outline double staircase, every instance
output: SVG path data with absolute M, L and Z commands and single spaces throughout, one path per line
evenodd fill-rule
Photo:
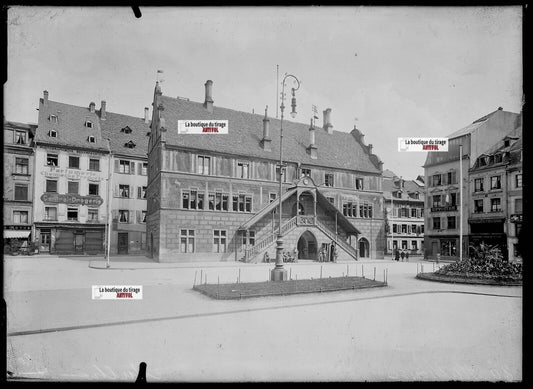
M 314 216 L 300 216 L 295 216 L 283 224 L 281 228 L 281 235 L 284 236 L 298 226 L 313 226 L 317 228 L 330 239 L 336 242 L 338 248 L 344 251 L 357 261 L 357 251 L 351 246 L 342 240 L 337 240 L 336 234 L 328 226 L 321 222 Z M 277 231 L 268 234 L 253 246 L 244 250 L 244 262 L 259 262 L 263 259 L 258 255 L 263 252 L 270 246 L 276 242 L 279 232 Z

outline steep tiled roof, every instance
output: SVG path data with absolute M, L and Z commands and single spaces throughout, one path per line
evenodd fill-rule
M 384 178 L 387 177 L 387 178 L 398 177 L 397 174 L 392 171 L 388 169 L 384 169 L 382 174 Z
M 59 146 L 78 147 L 100 151 L 108 151 L 107 142 L 102 139 L 98 117 L 96 112 L 90 112 L 89 108 L 70 105 L 49 100 L 45 102 L 40 98 L 38 127 L 36 132 L 35 141 L 37 144 L 42 143 L 50 144 Z M 48 134 L 51 129 L 57 131 L 57 137 L 50 137 Z M 87 120 L 93 122 L 93 128 L 89 128 L 84 125 Z M 57 122 L 49 120 L 50 114 L 58 116 Z M 95 143 L 92 143 L 87 140 L 90 135 L 95 136 Z
M 424 187 L 419 186 L 415 181 L 411 180 L 404 180 L 404 186 L 402 190 L 402 199 L 407 199 L 416 200 L 418 199 L 413 199 L 408 197 L 408 193 L 412 193 L 419 192 L 421 195 L 418 200 L 423 200 L 422 192 L 424 194 Z M 389 199 L 393 190 L 396 191 L 400 189 L 399 184 L 395 185 L 393 183 L 393 179 L 384 177 L 382 185 L 383 193 L 385 198 Z
M 273 160 L 279 159 L 279 136 L 280 120 L 270 117 L 271 152 L 265 151 L 260 145 L 263 135 L 263 119 L 264 115 L 248 113 L 214 106 L 212 113 L 208 112 L 201 103 L 164 96 L 160 96 L 164 109 L 161 116 L 165 119 L 166 136 L 167 144 L 203 150 L 247 156 L 253 158 L 263 158 Z M 304 164 L 361 171 L 375 173 L 380 172 L 370 158 L 376 159 L 376 156 L 371 157 L 365 149 L 350 133 L 335 131 L 331 134 L 319 127 L 315 127 L 315 143 L 318 153 L 318 159 L 312 159 L 305 149 L 309 146 L 309 125 L 289 121 L 284 118 L 283 125 L 283 157 L 284 161 L 299 162 Z M 229 134 L 209 135 L 177 135 L 177 120 L 198 120 L 229 120 Z
M 149 136 L 146 135 L 150 130 L 150 125 L 145 123 L 144 119 L 111 112 L 106 112 L 106 119 L 100 121 L 102 132 L 102 138 L 110 140 L 110 146 L 112 154 L 118 154 L 136 157 L 147 158 L 147 151 Z M 124 145 L 130 141 L 135 144 L 135 148 L 129 148 Z M 128 126 L 132 132 L 127 133 L 120 130 Z

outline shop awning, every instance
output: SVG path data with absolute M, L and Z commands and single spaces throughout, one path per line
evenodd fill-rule
M 31 232 L 30 230 L 4 230 L 4 239 L 9 238 L 28 238 Z

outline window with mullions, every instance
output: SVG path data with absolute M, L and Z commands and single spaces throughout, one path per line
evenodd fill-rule
M 441 255 L 446 256 L 455 256 L 457 252 L 457 242 L 454 240 L 442 240 L 441 243 Z
M 129 214 L 129 210 L 119 210 L 119 220 L 117 220 L 121 223 L 129 223 L 129 219 L 130 215 Z
M 181 229 L 180 232 L 180 252 L 185 253 L 191 253 L 195 251 L 195 230 Z
M 437 207 L 441 206 L 441 195 L 433 195 L 432 198 L 433 203 L 433 207 Z
M 13 211 L 13 223 L 16 224 L 27 224 L 28 222 L 28 211 Z
M 521 188 L 522 186 L 522 174 L 517 174 L 515 177 L 515 188 Z
M 99 171 L 100 169 L 100 163 L 99 165 L 100 160 L 98 159 L 89 159 L 89 170 L 94 171 Z
M 89 209 L 88 212 L 88 221 L 91 222 L 98 222 L 98 209 Z
M 125 160 L 120 160 L 119 163 L 119 173 L 128 174 L 132 173 L 131 172 L 130 167 L 130 162 Z
M 226 236 L 226 230 L 213 230 L 213 244 L 212 251 L 215 253 L 225 253 L 227 248 L 226 243 L 227 243 Z
M 71 168 L 75 169 L 79 169 L 79 164 L 80 158 L 77 156 L 69 156 L 69 162 L 68 167 Z
M 334 174 L 325 173 L 325 186 L 332 187 L 334 186 Z
M 129 192 L 130 188 L 129 185 L 121 185 L 123 184 L 119 185 L 119 197 L 122 198 L 130 198 L 130 194 Z
M 362 218 L 372 218 L 373 216 L 373 206 L 372 204 L 364 203 L 363 204 L 359 206 L 360 216 Z
M 498 212 L 502 211 L 501 204 L 501 199 L 499 198 L 492 198 L 491 201 L 491 212 Z
M 15 173 L 20 174 L 29 174 L 29 160 L 26 158 L 15 158 Z
M 479 200 L 474 200 L 474 213 L 482 213 L 484 212 L 483 207 L 483 199 L 477 199 Z
M 357 217 L 357 204 L 354 202 L 346 202 L 344 203 L 343 204 L 343 215 L 349 217 Z
M 15 131 L 15 144 L 18 144 L 23 145 L 27 144 L 27 133 L 24 131 Z
M 249 163 L 247 162 L 238 162 L 237 167 L 237 178 L 250 178 L 249 175 Z
M 431 186 L 440 186 L 441 184 L 441 175 L 439 174 L 437 174 L 432 176 L 433 182 L 432 181 L 433 185 Z
M 310 177 L 311 175 L 311 169 L 307 168 L 302 168 L 301 171 L 301 177 L 305 177 L 306 176 Z
M 233 211 L 238 212 L 251 212 L 252 208 L 252 195 L 240 194 L 238 195 L 233 195 Z
M 474 180 L 474 191 L 477 192 L 483 192 L 484 190 L 483 182 L 483 178 L 478 178 Z
M 191 209 L 204 210 L 204 200 L 205 194 L 196 190 L 183 190 L 182 193 L 182 209 Z
M 44 220 L 47 221 L 57 221 L 57 207 L 45 207 Z
M 46 192 L 55 193 L 57 193 L 57 187 L 58 181 L 56 180 L 46 180 Z
M 255 231 L 250 231 L 245 231 L 242 237 L 243 238 L 242 243 L 245 246 L 254 246 L 255 244 Z
M 364 183 L 363 178 L 356 178 L 356 189 L 358 190 L 362 190 L 364 189 L 363 184 Z
M 433 217 L 432 221 L 433 223 L 432 227 L 433 227 L 434 230 L 437 230 L 441 229 L 440 217 Z
M 77 208 L 67 208 L 67 220 L 70 221 L 78 221 L 78 214 L 79 212 Z
M 143 187 L 138 187 L 138 192 L 137 194 L 139 199 L 146 199 L 146 195 L 147 187 L 145 186 L 141 186 Z
M 206 175 L 210 175 L 210 162 L 211 158 L 207 156 L 198 156 L 197 159 L 197 165 L 198 169 L 196 173 Z
M 92 195 L 96 196 L 99 195 L 99 184 L 97 184 L 89 183 L 88 188 L 88 195 Z
M 501 176 L 492 176 L 491 179 L 491 189 L 501 189 Z

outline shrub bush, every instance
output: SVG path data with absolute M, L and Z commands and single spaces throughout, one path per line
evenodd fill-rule
M 501 280 L 522 280 L 522 263 L 510 263 L 505 260 L 499 247 L 480 244 L 478 247 L 470 246 L 470 258 L 444 266 L 435 272 L 437 274 L 455 276 Z

